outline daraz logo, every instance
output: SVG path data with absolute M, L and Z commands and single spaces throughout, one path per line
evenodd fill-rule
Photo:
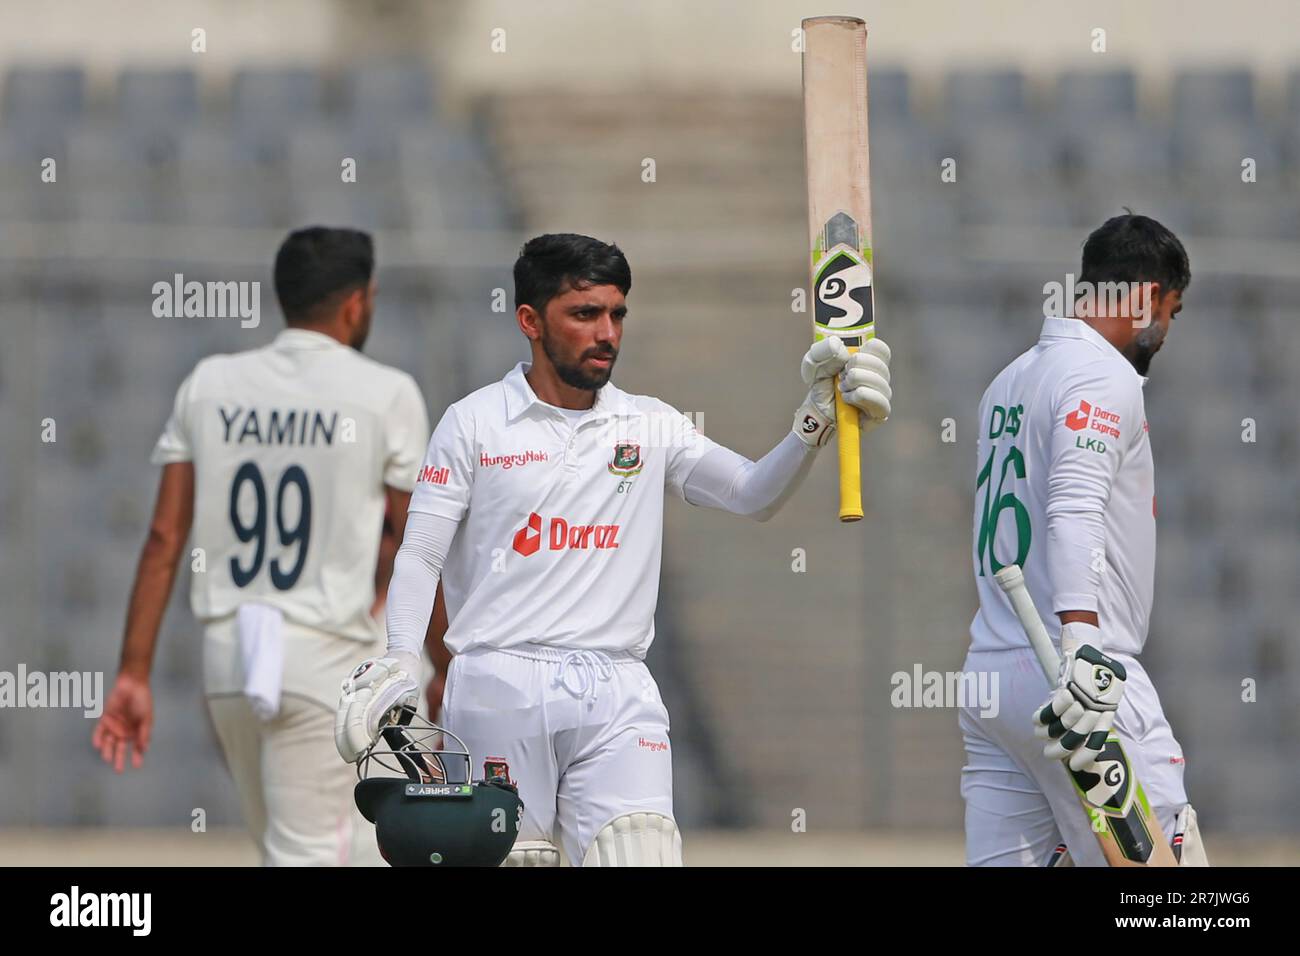
M 1092 410 L 1089 402 L 1081 399 L 1078 409 L 1068 414 L 1065 420 L 1066 427 L 1077 432 L 1087 427 L 1088 421 Z
M 617 537 L 620 525 L 595 525 L 569 524 L 564 518 L 554 517 L 549 520 L 548 549 L 553 551 L 564 550 L 615 549 L 620 546 Z M 526 525 L 514 534 L 512 546 L 516 552 L 526 557 L 536 553 L 542 546 L 542 517 L 535 512 L 530 514 Z
M 1078 432 L 1090 427 L 1092 431 L 1117 439 L 1121 437 L 1120 426 L 1122 416 L 1098 406 L 1094 406 L 1085 400 L 1081 400 L 1077 409 L 1066 416 L 1065 421 L 1066 428 Z

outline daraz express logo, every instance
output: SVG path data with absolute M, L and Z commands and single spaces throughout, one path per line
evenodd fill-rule
M 545 538 L 550 551 L 602 549 L 615 549 L 619 547 L 618 534 L 621 526 L 612 525 L 570 524 L 565 518 L 551 517 Z M 526 525 L 515 533 L 512 546 L 516 552 L 526 557 L 534 554 L 542 548 L 544 518 L 535 512 L 530 514 Z
M 1077 409 L 1066 415 L 1065 420 L 1066 427 L 1073 431 L 1081 431 L 1089 427 L 1090 418 L 1092 422 L 1092 430 L 1116 438 L 1120 437 L 1119 425 L 1121 420 L 1119 415 L 1094 406 L 1085 400 L 1081 400 Z

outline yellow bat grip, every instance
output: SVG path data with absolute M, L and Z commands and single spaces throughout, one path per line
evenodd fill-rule
M 834 386 L 840 475 L 840 521 L 846 523 L 860 521 L 863 516 L 861 488 L 860 441 L 859 410 L 844 401 L 837 379 Z M 850 353 L 857 352 L 857 348 L 849 348 Z

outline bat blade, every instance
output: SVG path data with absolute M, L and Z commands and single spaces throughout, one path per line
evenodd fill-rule
M 803 80 L 805 151 L 809 211 L 810 293 L 813 304 L 814 341 L 837 335 L 852 352 L 874 335 L 873 268 L 870 196 L 865 21 L 849 17 L 820 17 L 803 20 Z M 840 520 L 847 522 L 861 520 L 860 430 L 857 409 L 844 403 L 837 387 L 835 391 L 840 473 Z
M 1133 771 L 1118 734 L 1112 732 L 1096 761 L 1099 773 L 1071 770 L 1064 765 L 1109 866 L 1174 866 L 1178 864 L 1151 809 L 1143 788 Z M 1023 573 L 1018 565 L 1011 564 L 996 572 L 995 579 L 1008 598 L 1028 638 L 1050 687 L 1056 687 L 1061 662 L 1024 583 Z

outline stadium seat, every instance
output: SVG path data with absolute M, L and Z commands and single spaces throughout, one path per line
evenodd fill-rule
M 1057 114 L 1074 121 L 1109 122 L 1116 120 L 1133 120 L 1137 110 L 1137 87 L 1135 74 L 1130 70 L 1093 71 L 1069 70 L 1060 74 L 1056 83 L 1054 109 Z
M 1204 126 L 1208 122 L 1226 119 L 1252 119 L 1255 112 L 1253 74 L 1246 68 L 1227 69 L 1193 69 L 1176 71 L 1171 83 L 1173 112 L 1177 124 L 1193 129 Z
M 142 180 L 156 174 L 171 172 L 178 157 L 177 132 L 164 124 L 143 128 L 107 123 L 81 124 L 66 133 L 69 168 L 75 171 L 78 184 L 89 181 L 97 183 Z M 166 184 L 159 184 L 158 188 L 165 188 Z
M 1221 194 L 1206 197 L 1197 207 L 1197 233 L 1219 239 L 1241 239 L 1265 242 L 1279 240 L 1300 241 L 1300 198 L 1287 193 L 1263 193 L 1264 188 L 1246 184 L 1229 185 Z
M 119 76 L 116 101 L 118 115 L 130 127 L 172 126 L 197 122 L 200 118 L 199 81 L 196 73 L 187 69 L 161 70 L 140 70 L 126 69 Z
M 1059 118 L 1062 124 L 1061 139 L 1067 167 L 1084 187 L 1094 186 L 1109 189 L 1155 184 L 1161 186 L 1167 185 L 1173 153 L 1171 136 L 1159 127 L 1121 119 L 1094 123 L 1074 123 L 1072 117 Z
M 324 85 L 322 76 L 315 70 L 300 68 L 280 69 L 244 69 L 235 74 L 232 89 L 232 115 L 238 125 L 282 124 L 291 116 L 295 123 L 316 120 L 324 108 Z
M 957 191 L 932 187 L 907 189 L 899 188 L 876 190 L 872 197 L 873 228 L 881 235 L 887 235 L 903 249 L 924 249 L 928 256 L 933 256 L 938 249 L 956 243 L 959 238 L 959 211 L 961 197 Z M 898 265 L 902 268 L 908 268 L 901 255 Z
M 1012 193 L 1021 185 L 1055 184 L 1060 175 L 1062 152 L 1053 127 L 1018 120 L 996 120 L 987 122 L 962 123 L 957 138 L 957 182 L 964 190 L 972 190 L 995 196 L 992 187 L 1005 184 Z
M 1001 115 L 1015 117 L 1023 116 L 1028 110 L 1024 75 L 1015 69 L 980 70 L 958 69 L 949 72 L 945 78 L 945 113 L 950 123 L 962 123 Z
M 886 117 L 878 121 L 873 115 L 871 126 L 870 159 L 874 198 L 901 189 L 932 191 L 949 185 L 940 180 L 943 159 L 957 157 L 957 140 L 948 129 L 936 129 L 919 121 L 901 116 Z
M 1173 140 L 1174 167 L 1194 187 L 1200 185 L 1218 189 L 1249 185 L 1258 192 L 1279 188 L 1283 174 L 1283 153 L 1279 137 L 1269 129 L 1248 119 L 1206 119 L 1179 129 Z M 1247 159 L 1254 159 L 1256 183 L 1243 183 L 1243 162 Z
M 81 113 L 85 102 L 85 73 L 80 66 L 50 67 L 19 66 L 13 68 L 7 73 L 4 84 L 4 115 L 6 123 L 61 124 Z
M 433 111 L 433 84 L 427 68 L 419 61 L 384 61 L 365 62 L 349 71 L 345 81 L 347 107 L 356 119 L 386 116 L 418 121 Z
M 181 132 L 178 144 L 178 175 L 182 189 L 224 189 L 265 193 L 267 197 L 283 188 L 286 175 L 284 132 L 273 128 L 264 130 L 232 129 L 203 125 Z
M 868 96 L 871 121 L 873 125 L 884 118 L 908 118 L 912 111 L 910 77 L 906 70 L 899 68 L 873 68 L 868 69 Z

